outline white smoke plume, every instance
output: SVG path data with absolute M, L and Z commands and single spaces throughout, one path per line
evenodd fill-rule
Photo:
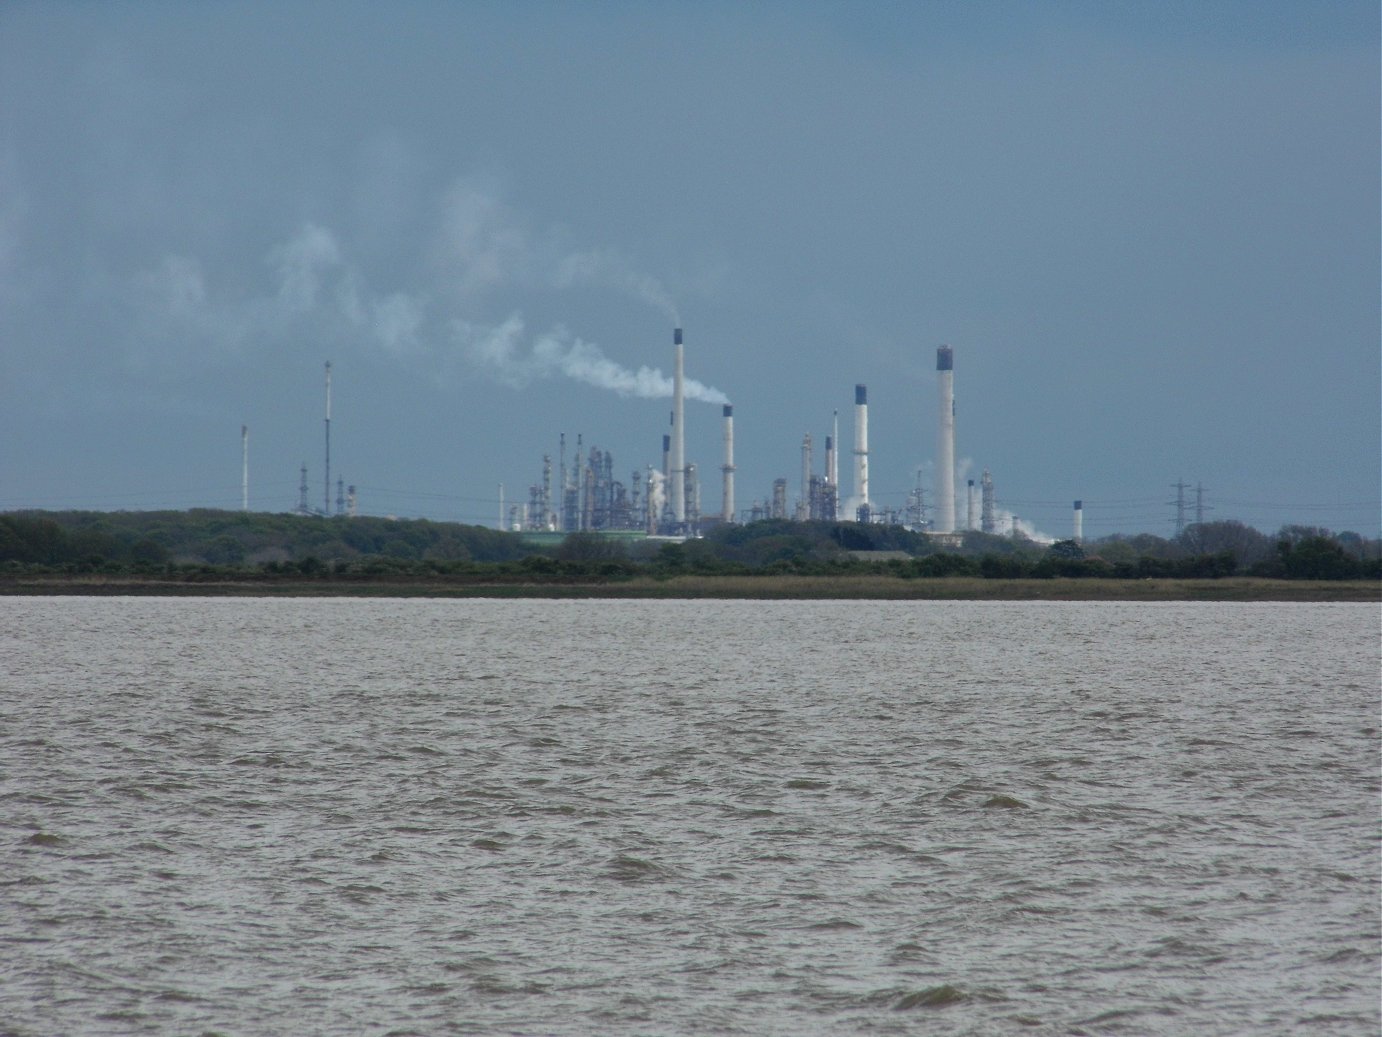
M 631 370 L 606 357 L 597 345 L 585 341 L 560 328 L 538 335 L 529 342 L 522 315 L 514 314 L 499 326 L 485 326 L 459 320 L 452 322 L 456 338 L 471 359 L 503 383 L 518 389 L 535 379 L 560 375 L 588 385 L 613 391 L 621 396 L 651 399 L 672 397 L 673 379 L 657 369 L 644 366 Z M 686 398 L 714 404 L 730 403 L 725 393 L 693 379 L 685 379 L 684 388 Z
M 680 323 L 672 296 L 662 284 L 610 249 L 573 247 L 560 227 L 540 228 L 504 203 L 498 191 L 479 179 L 462 178 L 441 199 L 437 234 L 425 267 L 423 290 L 378 293 L 332 228 L 308 222 L 266 252 L 272 287 L 268 293 L 235 299 L 215 290 L 196 257 L 168 255 L 158 267 L 138 272 L 127 294 L 138 313 L 143 340 L 166 340 L 172 347 L 193 338 L 229 348 L 261 341 L 355 340 L 398 358 L 438 358 L 449 321 L 462 354 L 502 383 L 520 388 L 536 379 L 560 376 L 633 398 L 670 398 L 673 379 L 648 365 L 629 369 L 606 356 L 599 347 L 560 328 L 530 337 L 518 313 L 497 324 L 480 315 L 499 306 L 505 293 L 531 295 L 599 289 L 615 292 L 658 309 L 677 327 Z M 714 404 L 728 403 L 725 393 L 693 380 L 686 381 L 686 397 Z
M 1011 535 L 1014 528 L 1024 536 L 1036 543 L 1048 546 L 1055 542 L 1055 538 L 1039 530 L 1031 523 L 1005 509 L 995 506 L 994 511 L 995 534 L 1000 535 Z
M 649 513 L 659 519 L 667 503 L 665 480 L 663 473 L 655 469 L 649 469 L 647 483 L 647 505 Z

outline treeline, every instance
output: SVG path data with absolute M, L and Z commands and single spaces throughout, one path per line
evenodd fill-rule
M 1382 544 L 1353 534 L 1289 525 L 1272 537 L 1234 521 L 1192 525 L 1175 538 L 1114 536 L 1082 545 L 1067 540 L 1050 545 L 971 532 L 949 543 L 895 526 L 775 521 L 714 527 L 704 537 L 683 542 L 614 540 L 594 534 L 572 534 L 556 546 L 538 546 L 518 535 L 481 527 L 426 521 L 193 510 L 184 512 L 35 512 L 0 514 L 0 572 L 177 574 L 182 577 L 395 579 L 441 577 L 509 581 L 620 580 L 636 576 L 789 574 L 812 575 L 881 575 L 905 579 L 956 576 L 998 579 L 1105 578 L 1214 579 L 1237 575 L 1316 580 L 1382 579 Z
M 337 518 L 195 509 L 184 512 L 26 512 L 0 515 L 0 562 L 50 566 L 158 568 L 170 565 L 250 568 L 299 563 L 311 558 L 322 565 L 374 557 L 406 561 L 497 562 L 516 560 L 529 552 L 515 536 L 488 528 L 422 520 L 394 520 L 379 518 Z

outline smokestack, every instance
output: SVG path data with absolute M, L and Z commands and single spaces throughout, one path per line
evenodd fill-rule
M 1075 500 L 1073 503 L 1073 538 L 1077 544 L 1082 544 L 1083 540 L 1083 509 L 1082 500 Z
M 854 474 L 856 499 L 855 504 L 856 510 L 867 508 L 869 501 L 867 388 L 862 383 L 855 386 L 855 470 Z
M 939 395 L 939 430 L 937 444 L 937 513 L 936 528 L 938 532 L 949 533 L 955 530 L 955 492 L 954 447 L 955 424 L 953 382 L 953 349 L 945 345 L 937 349 L 937 364 Z
M 735 510 L 734 505 L 734 476 L 735 470 L 733 432 L 733 406 L 726 404 L 723 408 L 724 430 L 724 463 L 722 467 L 723 478 L 722 505 L 722 521 L 728 523 L 733 522 Z
M 833 487 L 839 488 L 840 482 L 840 411 L 835 411 L 835 417 L 831 421 L 831 445 L 836 448 L 828 454 L 828 469 L 825 474 Z
M 682 328 L 675 328 L 674 333 L 674 371 L 671 458 L 671 480 L 673 520 L 677 527 L 676 532 L 681 532 L 686 520 L 684 413 L 684 361 Z
M 331 414 L 331 361 L 326 361 L 325 366 L 325 460 L 324 483 L 324 501 L 323 514 L 330 516 L 330 492 L 331 488 L 330 475 L 330 436 Z
M 799 521 L 806 521 L 810 519 L 810 487 L 812 463 L 812 438 L 809 432 L 804 435 L 802 446 L 802 471 L 801 496 L 797 516 Z
M 969 479 L 967 483 L 967 518 L 966 529 L 972 531 L 976 529 L 978 503 L 976 485 L 974 479 Z
M 249 479 L 248 456 L 248 425 L 242 425 L 242 511 L 248 512 L 248 491 Z

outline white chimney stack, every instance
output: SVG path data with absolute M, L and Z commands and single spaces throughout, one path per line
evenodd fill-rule
M 733 522 L 735 510 L 734 503 L 734 476 L 735 472 L 733 430 L 733 406 L 726 403 L 723 407 L 724 431 L 724 463 L 722 467 L 723 483 L 722 521 L 728 523 Z
M 682 328 L 675 328 L 674 333 L 674 371 L 672 428 L 671 485 L 671 499 L 675 532 L 682 533 L 686 522 L 684 415 L 684 365 Z
M 857 384 L 855 390 L 855 444 L 854 448 L 855 464 L 855 515 L 848 516 L 853 519 L 859 510 L 867 507 L 869 503 L 868 437 L 867 390 L 864 384 Z
M 949 533 L 955 530 L 954 438 L 953 349 L 946 344 L 937 350 L 937 364 L 939 395 L 939 428 L 937 444 L 937 509 L 936 532 Z

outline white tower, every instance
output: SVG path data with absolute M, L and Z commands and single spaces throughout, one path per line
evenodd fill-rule
M 686 521 L 684 417 L 684 365 L 682 328 L 675 328 L 674 333 L 674 371 L 671 457 L 670 461 L 671 495 L 673 518 L 678 533 L 683 532 Z
M 867 390 L 865 385 L 857 383 L 855 391 L 855 443 L 854 447 L 855 465 L 855 489 L 854 514 L 848 517 L 852 519 L 857 516 L 859 510 L 867 508 L 869 503 L 868 434 Z
M 939 427 L 937 445 L 937 504 L 936 531 L 943 533 L 955 532 L 954 443 L 955 425 L 953 382 L 953 349 L 946 344 L 937 350 L 937 364 L 939 395 Z
M 733 406 L 726 403 L 723 407 L 724 431 L 724 463 L 722 467 L 723 478 L 722 521 L 728 523 L 733 522 L 735 510 L 734 503 L 734 475 L 735 471 L 733 429 Z
M 833 412 L 832 427 L 832 442 L 834 449 L 830 454 L 827 474 L 827 478 L 831 485 L 838 488 L 839 479 L 838 466 L 838 455 L 840 442 L 839 431 L 838 410 Z

